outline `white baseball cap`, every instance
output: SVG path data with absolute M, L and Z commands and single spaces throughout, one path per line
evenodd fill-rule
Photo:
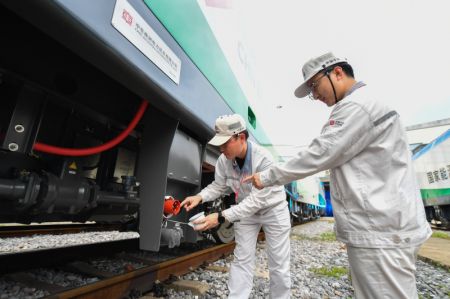
M 344 62 L 348 60 L 335 57 L 331 52 L 325 54 L 315 58 L 311 59 L 304 64 L 302 69 L 302 73 L 304 78 L 304 82 L 296 89 L 294 93 L 297 98 L 302 98 L 308 95 L 311 91 L 310 87 L 307 85 L 307 81 L 309 80 L 318 73 L 323 70 L 333 65 Z
M 233 136 L 246 130 L 246 124 L 244 119 L 241 115 L 237 114 L 231 115 L 225 115 L 221 116 L 216 119 L 215 128 L 216 135 L 208 143 L 215 146 L 220 146 L 229 140 Z

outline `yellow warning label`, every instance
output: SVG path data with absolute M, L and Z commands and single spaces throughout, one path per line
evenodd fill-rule
M 73 162 L 69 164 L 69 169 L 76 170 L 77 170 L 77 166 L 75 162 L 73 160 Z

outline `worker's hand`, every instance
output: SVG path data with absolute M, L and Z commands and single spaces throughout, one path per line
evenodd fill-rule
M 184 206 L 186 211 L 188 212 L 192 209 L 196 207 L 202 200 L 201 196 L 200 195 L 196 195 L 194 196 L 190 196 L 184 199 L 182 203 L 181 202 L 181 207 L 183 207 Z
M 218 219 L 218 213 L 213 213 L 208 215 L 202 219 L 199 219 L 193 222 L 194 226 L 194 230 L 198 231 L 202 231 L 210 229 L 218 225 L 219 224 Z
M 263 189 L 264 187 L 261 182 L 260 178 L 260 174 L 259 173 L 255 173 L 257 174 L 254 174 L 245 178 L 244 177 L 243 183 L 247 183 L 251 182 L 255 188 L 256 187 L 258 189 Z

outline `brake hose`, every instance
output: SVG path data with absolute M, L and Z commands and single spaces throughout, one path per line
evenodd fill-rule
M 65 156 L 86 156 L 96 154 L 110 149 L 118 144 L 124 140 L 134 129 L 142 117 L 149 103 L 143 99 L 138 110 L 134 117 L 125 130 L 121 132 L 118 136 L 104 144 L 97 146 L 93 147 L 76 149 L 77 148 L 70 148 L 58 147 L 37 142 L 34 144 L 33 149 L 37 151 L 53 154 Z

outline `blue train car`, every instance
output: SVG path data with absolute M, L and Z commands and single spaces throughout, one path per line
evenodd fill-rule
M 285 185 L 285 189 L 287 194 L 287 198 L 292 221 L 301 223 L 307 221 L 319 218 L 321 216 L 325 216 L 325 210 L 327 206 L 326 197 L 325 192 L 326 194 L 327 183 L 321 181 L 320 177 L 316 176 L 311 177 L 289 183 L 290 184 Z
M 0 223 L 19 222 L 76 221 L 119 222 L 137 226 L 140 234 L 140 247 L 147 250 L 159 250 L 160 246 L 196 241 L 204 237 L 188 226 L 181 226 L 167 220 L 164 208 L 167 198 L 181 199 L 197 192 L 213 179 L 215 161 L 220 153 L 206 145 L 214 133 L 213 126 L 216 117 L 225 114 L 239 113 L 245 117 L 252 139 L 260 143 L 270 143 L 249 102 L 250 86 L 235 74 L 250 73 L 243 42 L 235 41 L 236 59 L 227 57 L 207 19 L 209 6 L 201 1 L 81 0 L 16 1 L 7 0 L 0 3 L 2 45 L 0 53 Z M 230 240 L 230 224 L 219 227 L 219 240 Z M 180 222 L 188 222 L 189 214 L 182 212 L 171 219 Z M 221 209 L 228 203 L 225 197 L 221 204 L 202 208 L 208 210 Z

